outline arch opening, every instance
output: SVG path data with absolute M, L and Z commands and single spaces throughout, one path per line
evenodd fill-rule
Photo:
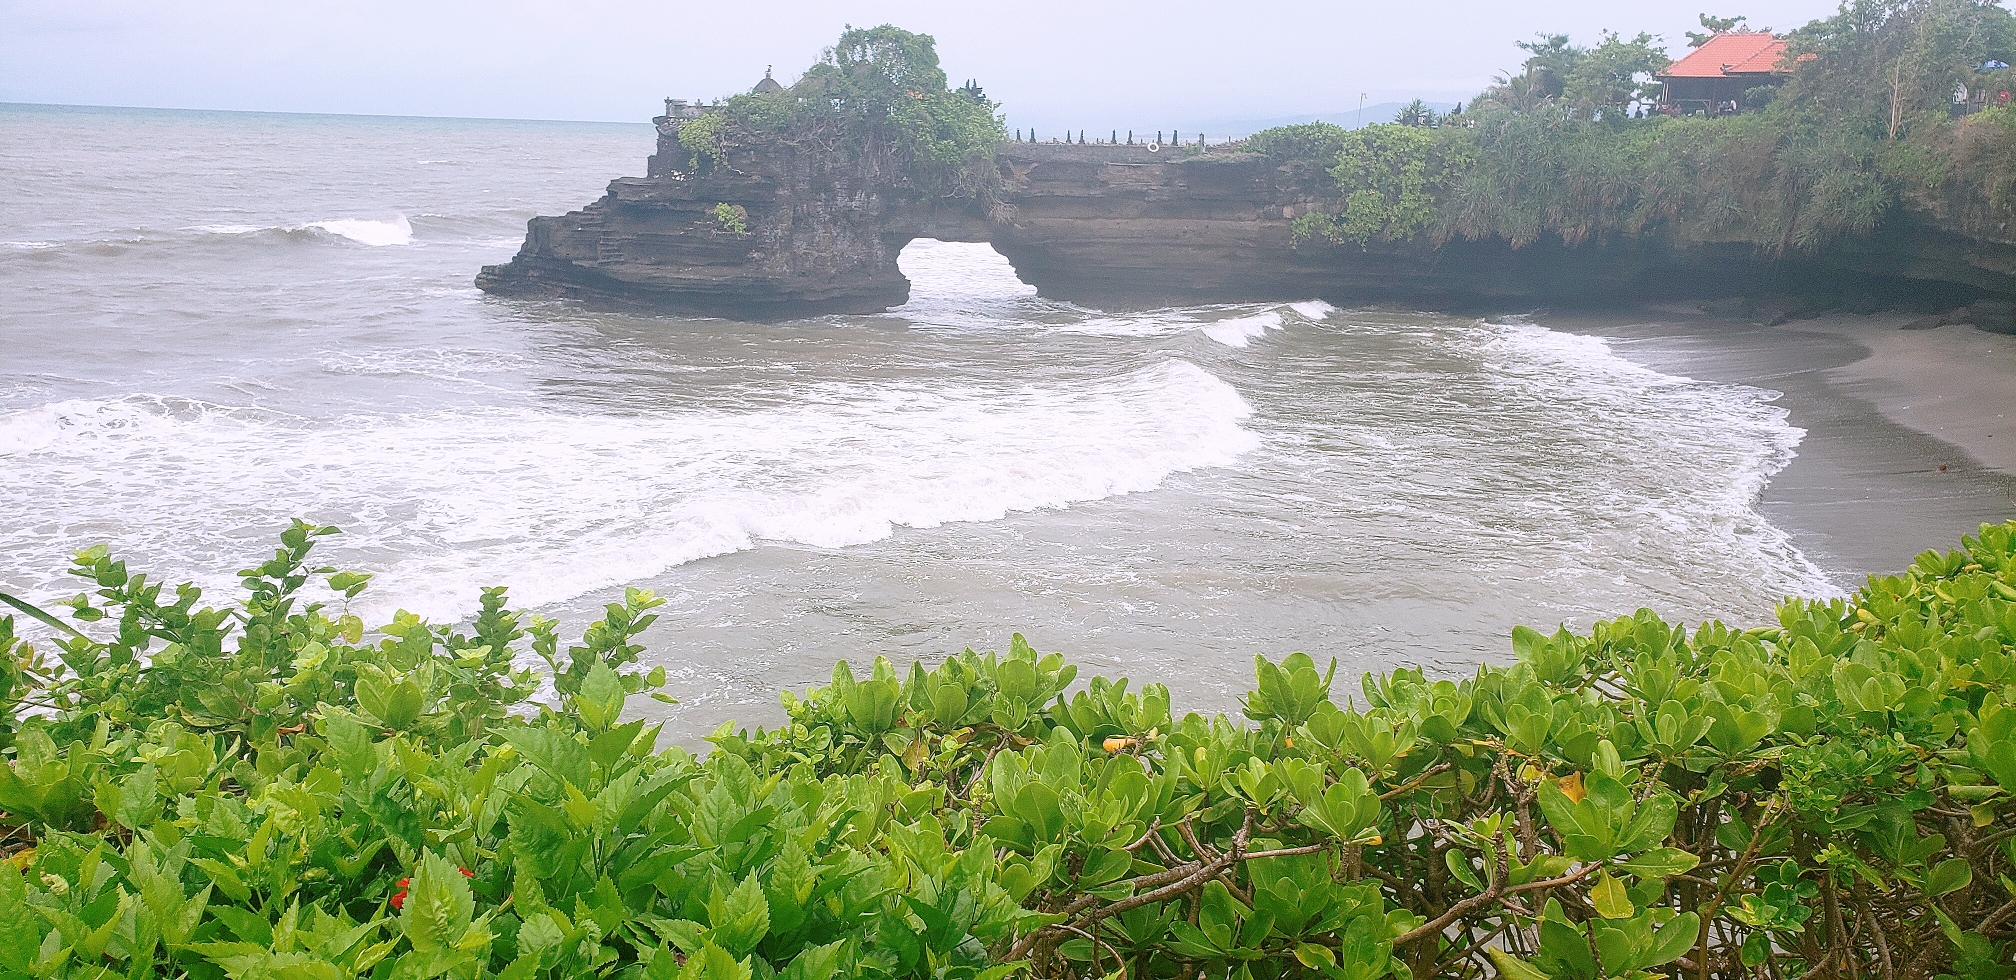
M 1037 289 L 1023 281 L 1008 260 L 989 243 L 952 241 L 919 237 L 904 245 L 897 258 L 898 270 L 911 283 L 907 308 L 968 307 L 1012 303 L 1035 298 Z

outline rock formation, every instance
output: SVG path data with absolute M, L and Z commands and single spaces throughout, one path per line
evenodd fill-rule
M 572 297 L 600 305 L 760 319 L 885 309 L 905 302 L 909 291 L 896 257 L 913 238 L 990 242 L 1041 294 L 1093 305 L 1322 298 L 1337 302 L 1395 300 L 1435 306 L 1560 304 L 1668 297 L 1822 291 L 1948 308 L 1987 297 L 2016 296 L 2016 233 L 1915 202 L 1874 235 L 1796 258 L 1770 259 L 1744 243 L 1675 243 L 1653 234 L 1573 246 L 1541 243 L 1515 249 L 1500 241 L 1453 241 L 1436 248 L 1294 245 L 1292 219 L 1321 203 L 1315 183 L 1295 165 L 1233 148 L 1004 143 L 995 152 L 1001 188 L 978 199 L 935 195 L 910 184 L 891 157 L 872 148 L 779 144 L 735 151 L 712 163 L 680 146 L 680 118 L 668 109 L 646 177 L 616 179 L 602 199 L 564 216 L 535 218 L 521 251 L 506 265 L 485 267 L 476 283 L 494 294 Z

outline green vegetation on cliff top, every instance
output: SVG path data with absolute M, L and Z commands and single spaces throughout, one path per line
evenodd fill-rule
M 1163 686 L 1092 677 L 1017 640 L 1005 655 L 963 653 L 934 666 L 835 668 L 830 685 L 783 697 L 790 722 L 774 731 L 721 728 L 706 758 L 658 746 L 659 728 L 625 716 L 664 680 L 639 641 L 658 600 L 636 589 L 564 647 L 552 622 L 508 609 L 501 588 L 460 628 L 400 616 L 372 631 L 344 608 L 369 576 L 310 566 L 314 541 L 334 530 L 297 523 L 229 605 L 207 606 L 195 586 L 163 587 L 97 548 L 79 554 L 73 571 L 90 585 L 62 618 L 8 598 L 58 639 L 34 648 L 0 617 L 0 976 L 264 980 L 593 977 L 653 980 L 1123 978 L 1297 980 L 1404 978 L 2009 977 L 2016 922 L 2016 523 L 1993 527 L 1843 601 L 1788 600 L 1771 626 L 1678 628 L 1645 611 L 1580 634 L 1514 631 L 1515 663 L 1444 680 L 1408 668 L 1364 677 L 1353 694 L 1305 655 L 1260 660 L 1240 718 L 1176 713 Z
M 983 194 L 997 179 L 991 163 L 994 147 L 1006 137 L 996 105 L 974 90 L 949 88 L 931 37 L 885 25 L 873 28 L 849 28 L 795 84 L 774 93 L 754 92 L 733 97 L 680 130 L 679 141 L 703 166 L 730 159 L 744 146 L 798 146 L 817 149 L 826 167 L 834 156 L 851 164 L 863 156 L 888 153 L 897 169 L 925 193 L 965 197 Z
M 1571 245 L 1608 236 L 1661 232 L 1680 242 L 1740 242 L 1776 252 L 1808 251 L 1874 230 L 1907 202 L 1980 229 L 2005 233 L 2016 216 L 2016 108 L 1997 108 L 1957 118 L 1951 110 L 1956 86 L 2009 90 L 2011 72 L 1978 73 L 1990 60 L 2016 61 L 2016 18 L 1992 0 L 1850 0 L 1837 14 L 1788 34 L 1790 75 L 1781 87 L 1752 89 L 1743 113 L 1712 118 L 1634 118 L 1628 107 L 1653 95 L 1651 75 L 1667 62 L 1645 34 L 1629 40 L 1611 34 L 1587 50 L 1556 34 L 1524 45 L 1531 55 L 1522 74 L 1505 78 L 1434 128 L 1389 124 L 1351 132 L 1320 124 L 1258 134 L 1251 148 L 1320 170 L 1317 194 L 1332 201 L 1297 220 L 1297 241 L 1375 246 L 1497 238 L 1519 247 L 1551 236 Z

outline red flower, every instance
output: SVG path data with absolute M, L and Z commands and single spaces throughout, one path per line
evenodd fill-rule
M 407 895 L 411 880 L 410 877 L 401 879 L 396 883 L 399 890 L 389 901 L 390 906 L 395 910 L 401 910 Z M 466 868 L 458 868 L 459 872 L 466 878 L 473 879 L 473 872 Z

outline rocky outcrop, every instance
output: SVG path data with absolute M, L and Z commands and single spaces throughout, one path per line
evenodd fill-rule
M 985 201 L 929 194 L 908 183 L 896 161 L 874 147 L 773 146 L 729 152 L 721 163 L 703 167 L 679 144 L 677 127 L 662 119 L 660 146 L 646 177 L 615 180 L 604 198 L 575 213 L 533 220 L 525 244 L 509 264 L 486 267 L 476 281 L 495 294 L 573 297 L 600 304 L 754 319 L 879 310 L 904 303 L 909 286 L 895 264 L 904 245 L 916 238 L 989 242 L 1043 295 L 1094 305 L 1321 298 L 1344 302 L 1396 300 L 1439 306 L 1568 303 L 1777 292 L 1912 299 L 1933 309 L 2016 293 L 2016 242 L 1917 204 L 1873 235 L 1795 259 L 1772 259 L 1743 243 L 1679 244 L 1653 234 L 1573 246 L 1455 241 L 1436 247 L 1295 246 L 1292 221 L 1320 203 L 1304 174 L 1261 154 L 1189 147 L 1007 143 L 997 149 L 1000 189 Z
M 734 165 L 692 168 L 674 133 L 666 132 L 644 178 L 617 178 L 601 200 L 563 216 L 534 218 L 521 251 L 507 265 L 484 268 L 476 283 L 487 291 L 507 295 L 569 297 L 602 305 L 760 318 L 826 312 L 868 312 L 904 303 L 909 282 L 897 270 L 896 257 L 921 223 L 912 215 L 937 213 L 907 191 L 891 160 L 877 153 L 839 154 L 781 146 L 734 157 Z

